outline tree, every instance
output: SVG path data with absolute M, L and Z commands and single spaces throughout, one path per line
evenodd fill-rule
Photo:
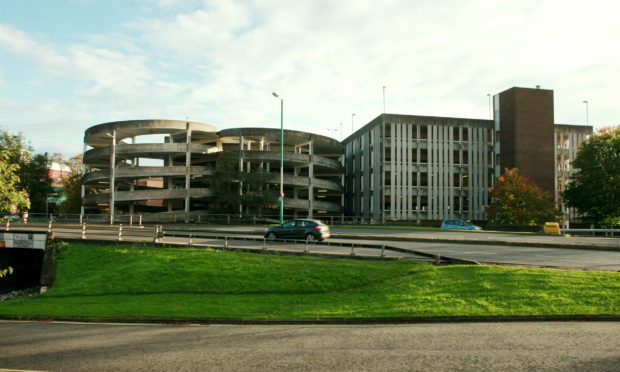
M 266 172 L 258 168 L 254 168 L 249 172 L 241 172 L 239 169 L 239 160 L 238 153 L 230 152 L 223 152 L 218 155 L 215 165 L 212 169 L 213 175 L 205 177 L 204 183 L 212 192 L 212 196 L 207 199 L 215 204 L 218 211 L 224 213 L 235 213 L 239 212 L 239 205 L 245 207 L 248 213 L 252 208 L 258 211 L 261 207 L 274 204 L 277 199 L 272 191 L 268 191 L 267 185 L 276 175 Z M 242 192 L 239 191 L 242 186 Z
M 33 149 L 27 142 L 22 133 L 16 134 L 11 134 L 5 129 L 0 129 L 0 149 L 8 152 L 9 156 L 7 160 L 10 164 L 16 164 L 20 165 L 27 164 L 30 160 Z
M 582 144 L 572 165 L 577 170 L 571 177 L 563 196 L 567 206 L 575 208 L 584 216 L 584 220 L 606 226 L 615 224 L 620 226 L 620 125 L 601 129 L 593 136 Z
M 35 154 L 28 163 L 20 166 L 20 179 L 22 188 L 28 191 L 30 202 L 31 204 L 30 209 L 35 212 L 46 212 L 48 197 L 53 191 L 51 184 L 51 180 L 49 176 L 50 160 L 47 154 Z
M 506 169 L 503 175 L 499 177 L 497 182 L 491 191 L 492 201 L 487 210 L 489 220 L 500 224 L 519 225 L 534 225 L 557 220 L 558 214 L 550 193 L 541 189 L 535 183 L 524 176 L 520 175 L 517 168 Z
M 78 155 L 63 162 L 70 168 L 69 175 L 63 181 L 64 187 L 65 185 L 66 200 L 59 205 L 59 212 L 63 214 L 74 214 L 81 213 L 82 199 L 82 184 L 83 180 L 82 169 L 82 156 Z
M 18 166 L 16 173 L 19 179 L 17 182 L 17 188 L 27 191 L 31 204 L 29 208 L 37 212 L 45 212 L 47 204 L 47 196 L 52 192 L 51 181 L 48 176 L 49 172 L 50 160 L 47 154 L 39 154 L 33 155 L 33 149 L 28 143 L 22 133 L 16 134 L 9 133 L 6 129 L 0 130 L 0 150 L 6 151 L 8 154 L 7 162 Z
M 19 189 L 19 177 L 17 173 L 19 169 L 19 165 L 9 162 L 10 156 L 9 151 L 4 150 L 0 150 L 0 181 L 0 209 L 1 212 L 10 212 L 17 208 L 27 208 L 30 206 L 30 202 L 26 197 L 24 191 Z

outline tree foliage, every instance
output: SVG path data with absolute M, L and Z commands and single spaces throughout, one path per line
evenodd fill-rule
M 17 189 L 27 191 L 30 202 L 29 208 L 36 212 L 44 212 L 46 209 L 48 195 L 52 192 L 51 181 L 48 176 L 50 163 L 50 160 L 47 154 L 33 154 L 33 149 L 28 143 L 22 133 L 15 134 L 9 133 L 5 128 L 0 131 L 0 150 L 5 151 L 7 155 L 5 161 L 9 164 L 16 166 L 15 174 L 18 178 L 15 184 Z
M 4 269 L 0 269 L 0 278 L 2 278 L 6 276 L 11 275 L 13 273 L 13 269 L 12 267 L 8 267 Z
M 23 165 L 28 163 L 31 159 L 33 149 L 27 142 L 22 133 L 13 134 L 4 129 L 0 129 L 0 149 L 8 152 L 8 158 L 5 160 L 11 164 Z
M 577 170 L 572 176 L 563 195 L 567 206 L 577 208 L 587 221 L 608 226 L 614 224 L 620 225 L 620 126 L 616 126 L 602 129 L 596 134 L 582 144 L 572 165 Z
M 67 196 L 67 199 L 59 205 L 59 212 L 63 214 L 74 214 L 81 213 L 82 197 L 82 184 L 83 180 L 82 169 L 82 156 L 78 155 L 64 162 L 69 168 L 69 174 L 63 181 L 65 188 L 65 192 Z
M 10 212 L 15 208 L 27 208 L 31 205 L 25 195 L 24 191 L 19 188 L 19 177 L 17 173 L 19 170 L 19 165 L 10 162 L 10 152 L 5 150 L 0 150 L 0 181 L 0 209 L 1 212 Z
M 48 197 L 53 191 L 51 184 L 51 180 L 49 177 L 50 160 L 47 154 L 35 154 L 28 163 L 20 166 L 20 177 L 22 188 L 28 191 L 30 202 L 31 204 L 30 209 L 35 212 L 45 212 L 47 207 L 47 201 Z
M 491 192 L 492 201 L 487 210 L 489 220 L 500 224 L 517 225 L 534 225 L 557 220 L 558 213 L 555 207 L 550 193 L 541 189 L 535 183 L 524 176 L 520 175 L 517 168 L 506 169 L 503 175 L 499 177 L 497 182 Z
M 252 209 L 257 210 L 264 206 L 268 206 L 274 204 L 277 200 L 273 190 L 269 191 L 267 185 L 275 176 L 260 169 L 254 168 L 249 172 L 241 172 L 239 169 L 239 160 L 238 153 L 230 152 L 224 152 L 219 154 L 215 165 L 212 169 L 213 175 L 205 178 L 205 185 L 212 191 L 212 195 L 209 199 L 215 206 L 216 211 L 223 213 L 234 213 L 239 212 L 239 205 L 242 205 L 248 212 Z

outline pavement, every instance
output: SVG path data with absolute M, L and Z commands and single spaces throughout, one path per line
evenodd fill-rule
M 578 371 L 619 371 L 620 362 L 620 322 L 506 322 L 482 323 L 344 325 L 208 325 L 81 324 L 77 323 L 0 321 L 0 368 L 26 370 L 67 371 L 263 371 L 285 370 L 306 371 Z

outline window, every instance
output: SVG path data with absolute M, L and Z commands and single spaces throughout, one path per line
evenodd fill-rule
M 386 123 L 385 126 L 385 139 L 387 140 L 391 139 L 391 125 L 388 123 Z
M 423 187 L 427 187 L 428 185 L 428 178 L 427 173 L 420 173 L 420 186 Z
M 455 173 L 454 175 L 453 173 L 453 187 L 457 187 L 456 188 L 460 187 L 460 183 L 461 175 L 459 173 Z
M 423 163 L 427 163 L 428 161 L 428 149 L 420 149 L 420 162 Z
M 297 221 L 290 221 L 285 223 L 284 222 L 283 227 L 288 228 L 292 228 L 296 226 Z
M 425 125 L 421 126 L 420 127 L 420 139 L 427 139 L 428 137 L 428 127 Z

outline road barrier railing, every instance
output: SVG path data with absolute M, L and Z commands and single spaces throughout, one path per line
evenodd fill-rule
M 52 238 L 79 240 L 91 240 L 129 242 L 155 243 L 229 249 L 241 249 L 249 251 L 259 250 L 300 254 L 335 256 L 345 256 L 365 258 L 369 257 L 391 259 L 410 258 L 418 260 L 433 260 L 439 263 L 451 262 L 464 263 L 475 263 L 471 261 L 445 257 L 438 258 L 432 254 L 405 248 L 390 246 L 383 243 L 376 244 L 368 243 L 333 241 L 335 240 L 319 241 L 284 239 L 268 239 L 263 237 L 222 234 L 179 229 L 178 225 L 171 229 L 166 231 L 162 225 L 146 226 L 137 226 L 90 224 L 62 224 L 47 222 L 49 223 L 5 225 L 6 231 L 33 230 L 49 232 Z M 413 257 L 389 257 L 386 252 L 398 252 L 408 254 Z M 351 248 L 348 254 L 345 249 L 340 252 L 329 251 L 328 247 Z M 241 244 L 241 242 L 253 241 L 254 245 Z M 376 254 L 370 255 L 365 250 L 373 250 Z
M 383 258 L 387 258 L 386 251 L 405 253 L 427 258 L 423 261 L 431 261 L 439 263 L 436 255 L 409 249 L 390 246 L 385 244 L 361 244 L 357 241 L 352 243 L 326 240 L 324 241 L 312 241 L 306 238 L 305 240 L 295 239 L 270 239 L 263 237 L 257 237 L 233 235 L 225 235 L 176 229 L 178 230 L 165 230 L 163 236 L 171 238 L 187 238 L 187 245 L 191 245 L 196 246 L 199 238 L 205 240 L 209 239 L 213 240 L 222 241 L 221 247 L 231 249 L 231 248 L 244 249 L 249 247 L 238 242 L 257 242 L 261 250 L 286 251 L 286 248 L 292 246 L 303 246 L 303 253 L 309 254 L 326 253 L 318 248 L 338 247 L 345 248 L 350 248 L 350 253 L 338 255 L 361 256 L 359 249 L 371 249 L 377 252 L 377 257 Z M 442 263 L 449 262 L 450 258 L 445 258 Z M 468 263 L 464 261 L 459 260 L 459 263 Z M 290 251 L 299 251 L 299 249 L 293 249 Z
M 616 236 L 620 237 L 620 229 L 610 228 L 612 229 L 602 229 L 589 228 L 585 229 L 561 229 L 561 234 L 578 235 L 589 235 L 594 236 L 599 235 L 603 235 L 611 237 L 616 237 Z

